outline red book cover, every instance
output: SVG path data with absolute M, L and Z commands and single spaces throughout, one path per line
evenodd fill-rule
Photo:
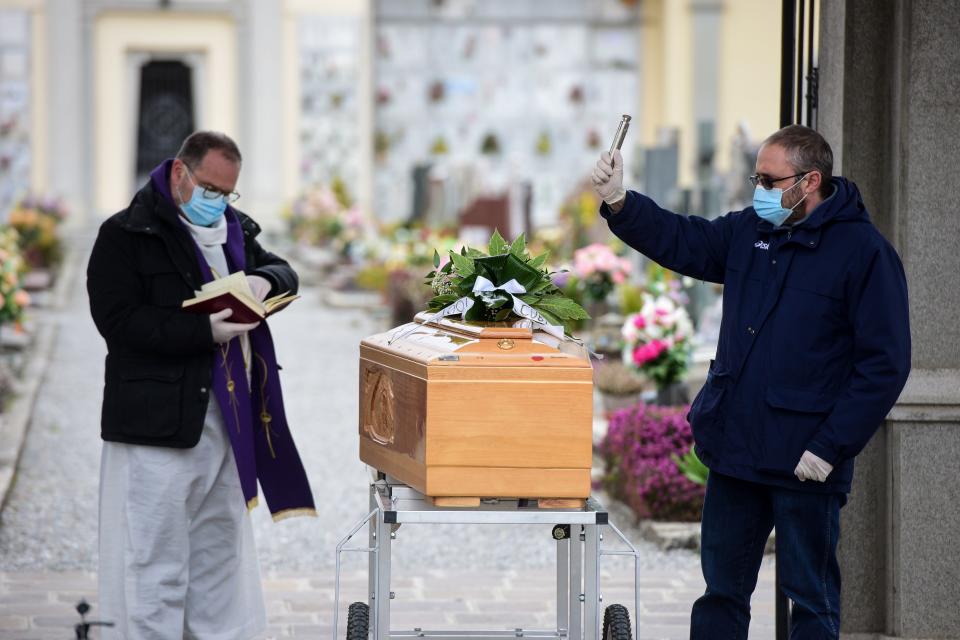
M 229 322 L 244 324 L 259 322 L 263 320 L 265 316 L 253 309 L 230 292 L 224 292 L 219 295 L 196 302 L 185 300 L 183 308 L 189 312 L 204 314 L 212 314 L 227 308 L 233 309 L 233 314 L 228 318 Z M 274 312 L 284 307 L 273 308 Z

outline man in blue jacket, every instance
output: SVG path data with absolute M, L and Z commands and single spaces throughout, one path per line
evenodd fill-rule
M 840 512 L 851 486 L 855 456 L 863 449 L 899 396 L 910 370 L 910 339 L 906 280 L 899 256 L 871 222 L 856 185 L 832 174 L 832 150 L 821 135 L 809 128 L 793 124 L 767 137 L 757 155 L 753 206 L 712 220 L 668 212 L 640 193 L 624 191 L 621 154 L 603 154 L 593 173 L 594 188 L 604 202 L 600 210 L 615 235 L 649 258 L 681 274 L 724 285 L 722 324 L 716 357 L 689 413 L 698 455 L 710 469 L 702 520 L 701 564 L 707 588 L 692 608 L 691 639 L 747 638 L 752 595 L 769 532 L 776 527 L 782 589 L 794 603 L 791 639 L 839 638 L 840 574 L 836 556 Z

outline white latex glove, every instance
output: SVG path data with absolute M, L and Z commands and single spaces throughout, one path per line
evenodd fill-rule
M 248 324 L 235 323 L 229 322 L 228 318 L 233 314 L 233 310 L 228 308 L 220 311 L 209 316 L 214 343 L 223 344 L 238 336 L 245 334 L 258 326 L 260 322 Z
M 625 198 L 626 192 L 623 186 L 623 161 L 619 150 L 614 150 L 612 158 L 610 153 L 606 151 L 603 152 L 593 172 L 592 179 L 594 190 L 600 198 L 608 204 L 615 204 Z
M 247 275 L 247 280 L 254 295 L 261 302 L 265 300 L 272 287 L 271 283 L 265 278 L 255 275 Z
M 809 451 L 805 451 L 802 456 L 795 470 L 795 474 L 800 481 L 813 480 L 820 482 L 824 482 L 833 469 L 833 466 Z

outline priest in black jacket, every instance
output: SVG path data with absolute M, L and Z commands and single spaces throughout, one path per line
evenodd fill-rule
M 275 519 L 315 513 L 309 485 L 286 423 L 272 340 L 266 322 L 247 324 L 230 322 L 230 309 L 210 315 L 189 313 L 180 306 L 207 282 L 240 270 L 258 299 L 298 290 L 298 276 L 286 261 L 264 249 L 256 239 L 260 229 L 253 220 L 230 205 L 239 197 L 235 190 L 241 167 L 241 153 L 232 139 L 220 133 L 199 130 L 186 139 L 176 157 L 158 166 L 127 208 L 103 222 L 88 265 L 87 282 L 92 316 L 108 347 L 101 428 L 103 441 L 100 495 L 100 603 L 102 616 L 118 623 L 103 638 L 250 638 L 265 629 L 265 615 L 249 512 L 258 502 L 258 483 Z

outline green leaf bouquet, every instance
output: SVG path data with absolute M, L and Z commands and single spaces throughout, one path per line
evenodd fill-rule
M 537 316 L 524 306 L 534 309 L 549 325 L 563 326 L 571 322 L 590 318 L 584 308 L 561 292 L 552 280 L 553 273 L 545 268 L 548 252 L 533 257 L 528 253 L 524 233 L 510 244 L 496 230 L 488 243 L 487 253 L 473 248 L 465 247 L 458 252 L 452 249 L 448 253 L 448 261 L 442 260 L 438 252 L 434 252 L 434 270 L 426 275 L 426 283 L 430 285 L 435 295 L 427 304 L 430 312 L 441 312 L 466 299 L 462 316 L 465 321 L 501 322 Z

